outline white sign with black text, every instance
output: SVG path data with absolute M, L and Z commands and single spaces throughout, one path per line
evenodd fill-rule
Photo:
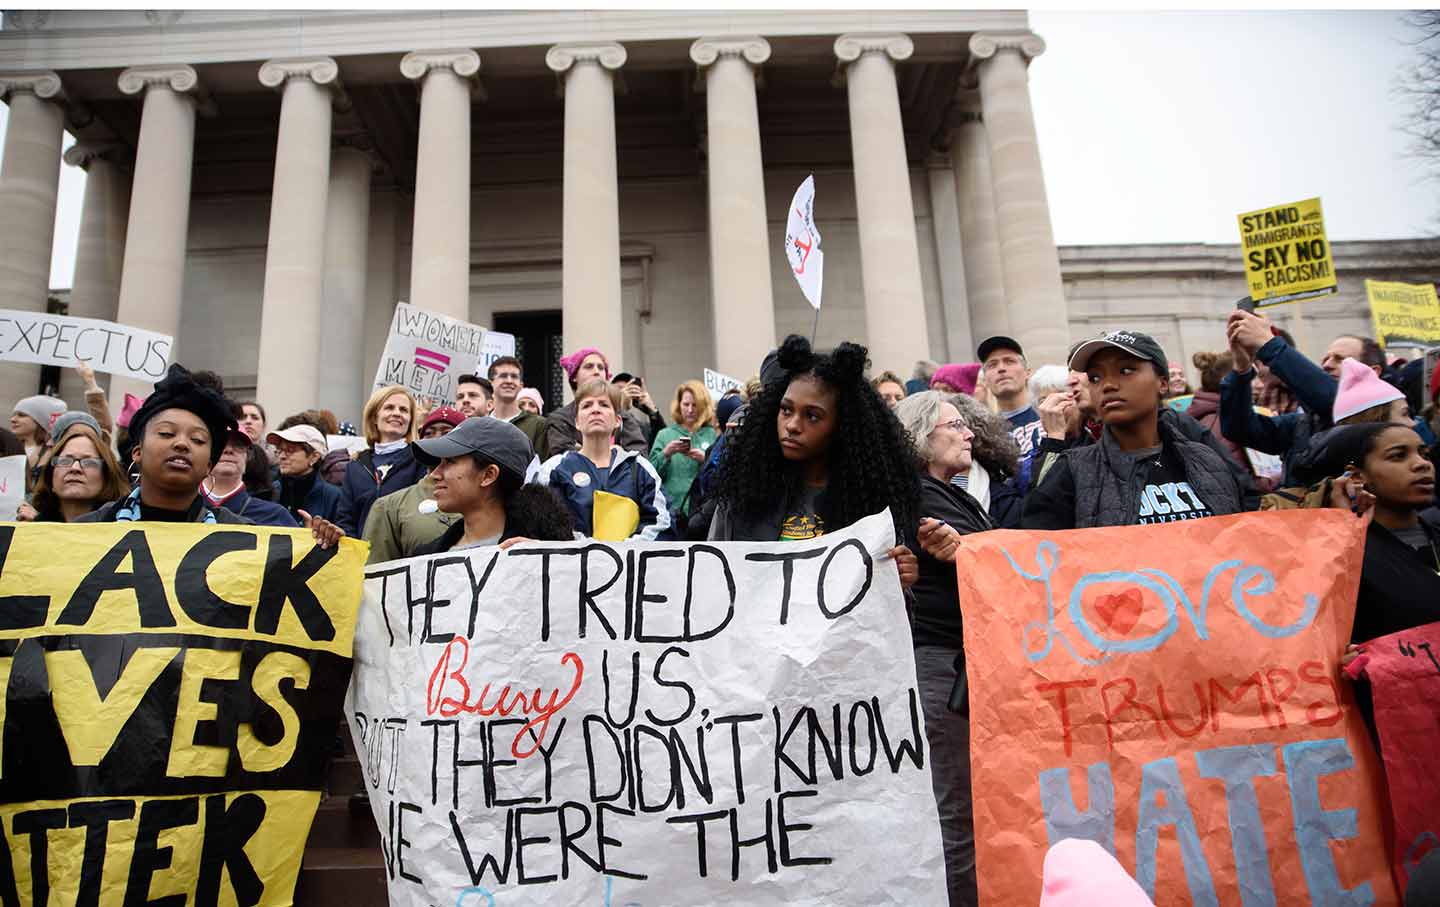
M 173 345 L 173 337 L 103 320 L 34 312 L 0 309 L 0 361 L 69 367 L 85 362 L 95 371 L 124 376 L 153 383 L 164 377 L 167 371 Z
M 921 704 L 898 570 L 886 553 L 895 542 L 888 511 L 811 542 L 705 544 L 568 542 L 480 548 L 372 565 L 367 570 L 347 712 L 386 859 L 390 904 L 396 907 L 546 905 L 932 905 L 946 902 L 945 871 Z

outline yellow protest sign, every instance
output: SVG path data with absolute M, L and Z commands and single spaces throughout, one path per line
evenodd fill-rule
M 352 540 L 321 550 L 304 531 L 254 527 L 116 523 L 86 525 L 0 524 L 0 743 L 0 833 L 0 904 L 100 904 L 290 905 L 347 687 L 367 546 Z
M 1336 292 L 1337 282 L 1331 250 L 1325 235 L 1320 198 L 1266 208 L 1238 215 L 1247 280 L 1251 298 L 1260 306 L 1288 302 Z
M 1386 348 L 1392 345 L 1427 347 L 1440 344 L 1440 307 L 1435 284 L 1412 285 L 1403 283 L 1366 280 L 1365 284 L 1377 341 Z

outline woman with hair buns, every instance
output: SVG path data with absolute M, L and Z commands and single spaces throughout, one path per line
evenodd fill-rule
M 910 586 L 918 575 L 918 561 L 907 544 L 918 530 L 920 492 L 917 457 L 899 422 L 864 376 L 867 349 L 847 341 L 829 353 L 815 353 L 806 338 L 790 334 L 776 353 L 774 369 L 766 368 L 763 391 L 750 402 L 747 414 L 721 464 L 716 494 L 717 510 L 708 538 L 723 541 L 783 541 L 811 539 L 842 529 L 865 517 L 889 509 L 895 524 L 897 544 L 889 553 L 897 560 L 903 585 Z
M 1220 383 L 1233 368 L 1233 356 L 1227 351 L 1218 352 L 1202 351 L 1192 355 L 1192 362 L 1200 374 L 1200 389 L 1195 392 L 1187 412 L 1221 441 L 1231 458 L 1249 471 L 1251 467 L 1243 447 L 1225 438 L 1221 431 L 1219 411 L 1220 403 Z

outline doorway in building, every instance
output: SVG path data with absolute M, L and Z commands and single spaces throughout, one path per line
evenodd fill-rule
M 562 317 L 560 309 L 542 311 L 493 314 L 493 330 L 514 335 L 516 339 L 516 355 L 521 362 L 526 385 L 539 389 L 545 400 L 545 413 L 562 406 L 564 400 L 565 376 L 559 362 L 563 354 Z

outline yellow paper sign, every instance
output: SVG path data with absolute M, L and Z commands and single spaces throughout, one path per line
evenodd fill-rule
M 1411 285 L 1402 283 L 1366 280 L 1365 284 L 1377 340 L 1385 347 L 1393 345 L 1427 347 L 1440 344 L 1440 304 L 1434 284 Z
M 1336 292 L 1337 282 L 1331 250 L 1325 235 L 1320 198 L 1315 198 L 1240 214 L 1238 218 L 1250 297 L 1260 306 L 1288 302 Z

